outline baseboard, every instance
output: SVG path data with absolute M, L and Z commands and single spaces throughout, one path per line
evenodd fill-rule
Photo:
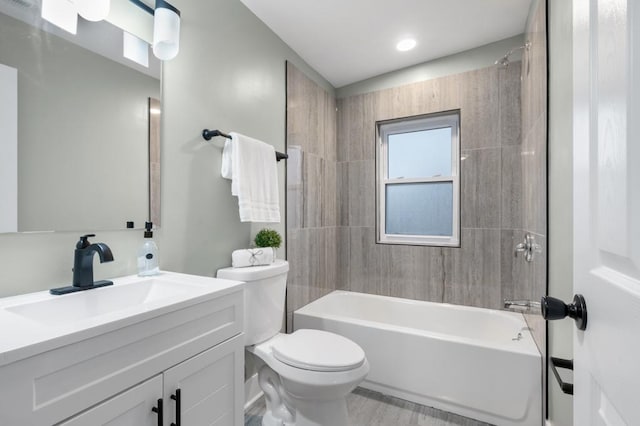
M 258 379 L 258 374 L 256 373 L 245 381 L 245 401 L 244 410 L 246 411 L 253 406 L 254 403 L 263 396 L 263 393 L 259 386 Z
M 545 419 L 545 426 L 554 426 L 554 425 L 551 421 L 547 419 L 546 421 Z

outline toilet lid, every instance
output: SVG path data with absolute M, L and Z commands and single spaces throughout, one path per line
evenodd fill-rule
M 350 370 L 359 367 L 364 363 L 365 355 L 361 347 L 352 341 L 339 335 L 321 330 L 301 329 L 289 335 L 283 336 L 272 348 L 275 358 L 284 363 L 296 368 L 309 370 L 330 372 Z

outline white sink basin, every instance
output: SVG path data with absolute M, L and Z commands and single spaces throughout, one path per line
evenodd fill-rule
M 242 282 L 168 272 L 162 272 L 154 277 L 129 276 L 113 279 L 114 285 L 63 295 L 52 295 L 45 291 L 0 299 L 0 366 L 19 359 L 63 345 L 153 318 L 237 291 Z
M 170 299 L 178 300 L 183 298 L 191 292 L 201 293 L 201 288 L 183 283 L 179 283 L 155 278 L 150 278 L 139 282 L 133 282 L 128 285 L 117 285 L 89 290 L 81 292 L 53 297 L 49 299 L 10 306 L 5 310 L 47 326 L 58 326 L 73 322 L 82 321 L 94 317 L 146 306 L 156 305 L 160 302 Z

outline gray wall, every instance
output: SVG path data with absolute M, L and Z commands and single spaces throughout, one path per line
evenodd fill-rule
M 549 23 L 549 124 L 549 295 L 568 301 L 572 299 L 573 265 L 573 222 L 572 195 L 573 153 L 572 149 L 573 135 L 573 125 L 572 30 L 572 1 L 550 1 L 548 13 Z M 573 359 L 573 321 L 550 321 L 548 325 L 548 355 L 567 359 Z M 571 426 L 573 422 L 572 397 L 562 392 L 554 377 L 550 375 L 549 386 L 549 419 L 554 426 Z
M 251 225 L 239 222 L 236 198 L 230 195 L 230 183 L 219 176 L 222 140 L 205 143 L 198 134 L 206 127 L 245 133 L 269 142 L 278 150 L 284 150 L 285 128 L 285 60 L 289 60 L 325 87 L 331 88 L 289 48 L 237 0 L 199 1 L 175 0 L 174 4 L 182 11 L 181 50 L 177 58 L 167 63 L 163 70 L 162 179 L 162 229 L 155 233 L 160 251 L 160 265 L 163 269 L 210 276 L 220 267 L 229 265 L 231 250 L 248 245 L 252 229 Z M 83 229 L 75 232 L 0 235 L 0 296 L 25 293 L 68 284 L 70 280 L 73 250 L 78 234 L 92 229 Z M 96 240 L 110 244 L 116 260 L 108 264 L 95 265 L 96 279 L 136 273 L 135 253 L 142 240 L 141 231 L 100 232 Z M 284 163 L 279 163 L 281 194 L 281 205 L 284 206 Z M 276 229 L 285 230 L 283 223 Z
M 336 97 L 340 98 L 396 87 L 407 84 L 414 83 L 492 66 L 496 60 L 500 58 L 512 49 L 522 45 L 524 40 L 524 33 L 513 37 L 441 58 L 426 62 L 371 78 L 336 89 Z M 521 51 L 516 51 L 511 57 L 511 61 L 518 61 L 521 57 Z

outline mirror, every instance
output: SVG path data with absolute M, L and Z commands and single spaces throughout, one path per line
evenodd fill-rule
M 160 97 L 160 62 L 149 54 L 149 67 L 143 67 L 123 57 L 123 30 L 108 22 L 88 22 L 79 17 L 77 35 L 70 34 L 40 19 L 40 0 L 0 1 L 0 183 L 0 232 L 72 231 L 79 230 L 115 230 L 129 227 L 142 228 L 149 218 L 158 216 L 150 214 L 150 205 L 159 201 L 150 199 L 150 193 L 159 194 L 150 184 L 150 174 L 154 185 L 158 185 Z M 132 2 L 113 0 L 111 10 L 133 16 L 142 12 Z M 150 135 L 156 138 L 150 151 Z M 155 165 L 150 168 L 150 155 Z

